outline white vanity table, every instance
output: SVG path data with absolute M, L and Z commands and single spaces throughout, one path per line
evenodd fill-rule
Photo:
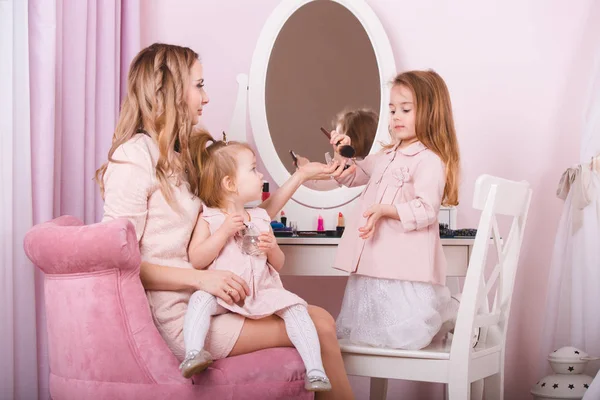
M 280 275 L 305 276 L 348 276 L 347 272 L 332 268 L 340 238 L 287 237 L 281 237 L 276 239 L 286 257 L 284 268 L 280 271 Z M 474 239 L 453 239 L 441 239 L 448 266 L 447 277 L 464 276 L 467 268 Z

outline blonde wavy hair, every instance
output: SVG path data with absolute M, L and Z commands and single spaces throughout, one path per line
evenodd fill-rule
M 199 197 L 207 207 L 216 208 L 225 208 L 228 194 L 223 184 L 223 180 L 228 177 L 234 181 L 236 181 L 237 170 L 238 166 L 237 161 L 239 151 L 244 150 L 250 150 L 254 155 L 254 151 L 249 145 L 245 143 L 233 141 L 215 140 L 209 135 L 193 135 L 190 146 L 195 167 L 197 171 L 203 171 L 199 174 L 198 193 Z
M 193 132 L 193 120 L 186 100 L 186 96 L 190 81 L 191 68 L 199 58 L 198 54 L 189 48 L 174 45 L 155 43 L 139 52 L 133 60 L 129 71 L 126 96 L 123 102 L 108 155 L 108 162 L 104 164 L 96 171 L 95 180 L 99 184 L 102 196 L 104 196 L 104 176 L 109 162 L 120 162 L 112 158 L 116 149 L 138 133 L 142 133 L 151 137 L 158 144 L 159 152 L 156 168 L 156 176 L 165 199 L 172 207 L 176 208 L 171 187 L 168 181 L 171 176 L 176 178 L 176 186 L 184 182 L 188 184 L 192 193 L 197 193 L 198 171 L 194 167 L 189 148 L 191 134 L 208 135 L 204 132 Z
M 443 206 L 458 205 L 458 193 L 460 169 L 460 154 L 455 129 L 449 92 L 446 84 L 439 74 L 433 71 L 409 71 L 397 75 L 392 82 L 393 86 L 399 85 L 404 86 L 412 92 L 416 112 L 415 127 L 417 139 L 429 149 L 439 156 L 445 165 L 446 175 L 446 182 L 442 202 Z M 389 144 L 386 148 L 393 147 L 397 144 Z

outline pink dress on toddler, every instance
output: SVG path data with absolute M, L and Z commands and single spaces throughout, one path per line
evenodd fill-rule
M 325 373 L 321 357 L 320 345 L 316 329 L 308 312 L 306 302 L 284 288 L 278 273 L 268 262 L 266 256 L 260 252 L 256 246 L 256 237 L 250 242 L 253 246 L 242 246 L 244 241 L 261 232 L 270 232 L 270 219 L 265 210 L 258 208 L 247 210 L 249 217 L 247 232 L 229 237 L 218 255 L 207 269 L 229 271 L 239 276 L 247 283 L 250 292 L 242 302 L 230 305 L 206 291 L 196 291 L 191 297 L 184 324 L 184 331 L 186 350 L 186 357 L 180 367 L 184 376 L 188 378 L 205 369 L 214 357 L 204 349 L 206 334 L 211 321 L 210 317 L 229 311 L 248 318 L 257 319 L 272 315 L 276 315 L 283 319 L 289 339 L 298 351 L 306 368 L 305 389 L 313 391 L 331 390 L 331 385 Z M 215 208 L 205 208 L 200 217 L 208 223 L 212 235 L 223 225 L 227 215 Z
M 219 255 L 207 269 L 230 271 L 238 275 L 249 285 L 250 293 L 243 303 L 230 305 L 217 297 L 218 304 L 226 309 L 251 319 L 258 319 L 275 314 L 276 312 L 294 305 L 302 305 L 306 307 L 307 303 L 297 295 L 284 289 L 279 274 L 267 261 L 267 257 L 263 254 L 256 256 L 245 254 L 242 250 L 242 235 L 238 235 L 229 238 Z M 270 219 L 266 211 L 260 208 L 247 209 L 251 221 L 246 223 L 260 232 L 268 232 L 270 228 Z M 217 231 L 226 219 L 226 215 L 218 209 L 205 207 L 201 216 L 209 225 L 211 235 Z

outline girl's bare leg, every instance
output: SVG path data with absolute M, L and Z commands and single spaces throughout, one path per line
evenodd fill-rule
M 327 311 L 319 307 L 309 305 L 308 310 L 317 330 L 320 342 L 322 358 L 326 374 L 330 380 L 332 387 L 331 392 L 320 392 L 315 394 L 315 400 L 345 400 L 354 398 L 345 369 L 336 335 L 335 320 Z M 293 347 L 289 340 L 283 320 L 276 316 L 271 316 L 258 320 L 246 319 L 237 342 L 231 352 L 230 356 L 240 355 L 272 347 Z

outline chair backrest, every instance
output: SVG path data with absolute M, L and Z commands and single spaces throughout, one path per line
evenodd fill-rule
M 451 349 L 451 358 L 468 357 L 472 350 L 471 339 L 474 329 L 481 328 L 480 342 L 486 346 L 499 345 L 504 346 L 515 278 L 531 196 L 530 183 L 512 181 L 483 174 L 476 181 L 473 204 L 474 208 L 482 211 L 471 255 L 462 293 L 462 298 Z M 511 220 L 507 235 L 501 235 L 497 216 L 506 216 Z M 497 260 L 488 274 L 486 268 L 490 248 L 495 249 L 493 253 Z

